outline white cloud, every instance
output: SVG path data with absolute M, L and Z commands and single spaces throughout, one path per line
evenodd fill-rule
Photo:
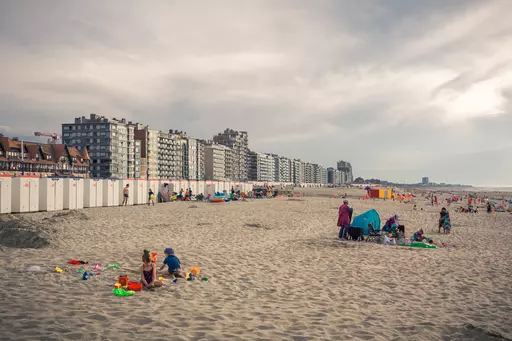
M 449 155 L 456 140 L 477 134 L 476 140 L 494 140 L 501 145 L 505 137 L 495 137 L 493 131 L 500 128 L 494 115 L 510 115 L 512 79 L 512 25 L 506 16 L 512 9 L 510 1 L 457 1 L 446 3 L 395 1 L 377 3 L 370 1 L 353 2 L 349 1 L 215 2 L 128 2 L 112 0 L 108 3 L 49 2 L 33 1 L 30 5 L 0 4 L 0 67 L 3 73 L 0 88 L 0 111 L 2 123 L 13 128 L 58 130 L 61 122 L 94 112 L 113 117 L 125 117 L 149 123 L 161 129 L 176 128 L 207 137 L 226 127 L 249 130 L 252 149 L 303 158 L 329 166 L 339 158 L 350 158 L 357 168 L 375 170 L 372 176 L 393 177 L 392 167 L 403 169 L 405 163 L 382 167 L 368 158 L 386 160 L 399 155 L 401 160 L 413 160 L 427 174 L 440 150 Z M 477 129 L 472 122 L 488 118 L 487 130 Z M 406 176 L 412 179 L 421 170 L 409 169 Z M 483 150 L 480 142 L 470 147 L 475 152 Z M 453 172 L 447 178 L 457 179 L 461 173 Z M 410 136 L 404 143 L 399 136 Z

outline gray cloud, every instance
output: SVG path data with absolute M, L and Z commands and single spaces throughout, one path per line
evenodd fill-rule
M 227 127 L 249 131 L 250 148 L 264 152 L 270 151 L 330 166 L 339 158 L 352 160 L 357 176 L 414 181 L 429 174 L 433 180 L 491 185 L 512 184 L 509 176 L 512 166 L 505 156 L 512 151 L 510 139 L 512 72 L 512 25 L 505 15 L 512 10 L 510 1 L 423 1 L 393 0 L 382 2 L 368 1 L 258 1 L 244 2 L 224 1 L 152 2 L 128 1 L 90 2 L 51 0 L 0 1 L 0 61 L 0 130 L 11 135 L 29 135 L 33 130 L 59 131 L 61 123 L 92 112 L 144 122 L 163 130 L 173 127 L 206 139 Z

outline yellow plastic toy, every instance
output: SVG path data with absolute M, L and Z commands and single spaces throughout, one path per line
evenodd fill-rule
M 55 269 L 56 272 L 60 273 L 64 272 L 63 271 L 61 268 L 57 267 Z
M 161 281 L 165 281 L 168 280 L 163 277 L 159 277 L 158 280 Z
M 191 266 L 190 271 L 195 277 L 199 277 L 198 276 L 200 272 L 200 267 L 192 267 Z
M 187 281 L 190 277 L 190 273 L 186 273 L 186 279 Z
M 121 284 L 119 283 L 115 283 L 114 287 L 117 289 L 120 289 L 121 288 Z

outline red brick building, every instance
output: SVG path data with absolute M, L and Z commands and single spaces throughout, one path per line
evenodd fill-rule
M 38 175 L 42 177 L 53 176 L 66 176 L 89 177 L 89 169 L 90 159 L 86 148 L 81 152 L 76 148 L 61 144 L 46 144 L 16 141 L 6 137 L 0 137 L 0 174 L 25 175 Z M 24 154 L 24 161 L 22 157 L 22 151 Z

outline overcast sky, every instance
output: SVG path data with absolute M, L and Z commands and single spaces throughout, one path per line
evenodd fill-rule
M 31 135 L 33 131 L 60 132 L 62 123 L 90 113 L 139 121 L 160 130 L 179 129 L 201 138 L 210 138 L 227 127 L 249 132 L 250 148 L 260 152 L 271 152 L 320 164 L 326 167 L 333 166 L 338 159 L 351 161 L 355 175 L 398 181 L 419 182 L 422 176 L 430 176 L 432 181 L 484 185 L 512 185 L 512 19 L 512 1 L 448 0 L 316 1 L 146 1 L 0 0 L 0 131 L 9 136 Z

